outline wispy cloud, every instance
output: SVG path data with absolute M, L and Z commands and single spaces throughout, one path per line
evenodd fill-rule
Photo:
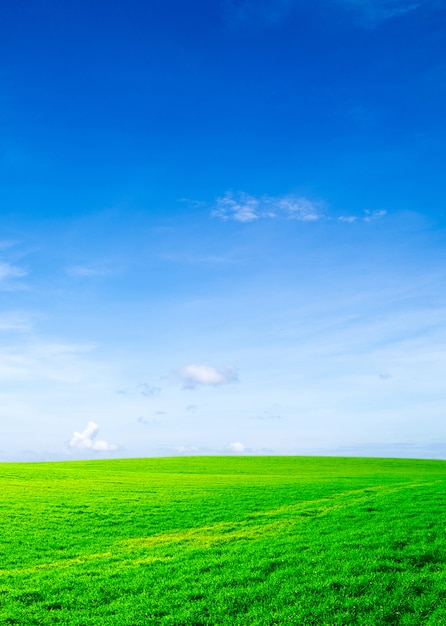
M 5 314 L 0 316 L 0 331 L 29 331 L 31 328 L 31 324 L 28 318 L 21 314 L 9 313 L 11 314 Z
M 99 440 L 96 438 L 99 430 L 99 425 L 92 421 L 89 421 L 86 428 L 80 432 L 75 432 L 68 443 L 68 447 L 72 450 L 89 450 L 97 452 L 117 450 L 118 447 L 103 440 Z
M 10 279 L 19 278 L 27 275 L 27 271 L 21 268 L 14 266 L 9 263 L 0 261 L 0 283 L 6 281 Z
M 322 210 L 323 206 L 321 202 L 312 201 L 306 198 L 290 195 L 279 197 L 265 195 L 256 197 L 243 192 L 235 193 L 226 191 L 225 195 L 217 198 L 210 214 L 223 220 L 232 220 L 240 222 L 251 222 L 263 218 L 280 218 L 294 219 L 302 221 L 316 221 L 323 217 Z
M 413 11 L 423 6 L 435 6 L 435 0 L 333 0 L 335 4 L 349 11 L 355 16 L 358 21 L 364 25 L 375 26 L 384 21 Z
M 199 365 L 191 364 L 173 373 L 173 377 L 180 381 L 183 385 L 183 389 L 193 389 L 198 386 L 217 386 L 238 381 L 238 370 L 233 366 L 228 366 L 221 368 L 217 368 L 207 365 Z
M 378 220 L 386 216 L 388 211 L 384 210 L 375 210 L 373 211 L 369 210 L 365 210 L 362 215 L 341 215 L 336 220 L 347 223 L 364 222 L 370 222 Z
M 324 202 L 311 200 L 307 198 L 294 195 L 276 196 L 263 195 L 258 197 L 242 192 L 236 193 L 229 191 L 217 198 L 211 209 L 211 216 L 226 221 L 230 220 L 245 223 L 253 222 L 262 219 L 281 219 L 296 220 L 304 222 L 316 222 L 321 220 L 330 221 L 338 221 L 347 223 L 362 222 L 371 222 L 382 218 L 387 215 L 387 210 L 364 210 L 362 214 L 333 216 L 328 213 Z
M 84 344 L 72 344 L 42 343 L 35 340 L 19 346 L 13 346 L 5 347 L 0 355 L 0 373 L 2 377 L 11 381 L 16 380 L 43 380 L 68 383 L 76 383 L 88 376 L 92 376 L 92 370 L 97 372 L 97 364 L 93 366 L 83 357 L 94 350 L 96 346 Z

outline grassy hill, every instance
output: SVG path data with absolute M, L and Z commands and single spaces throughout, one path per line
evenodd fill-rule
M 0 624 L 93 626 L 172 625 L 343 625 L 446 625 L 446 463 L 441 461 L 378 459 L 279 457 L 196 457 L 182 458 L 0 465 Z

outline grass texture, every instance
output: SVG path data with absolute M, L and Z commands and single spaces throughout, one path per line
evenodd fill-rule
M 104 461 L 0 465 L 0 625 L 145 626 L 153 624 L 179 626 L 226 625 L 266 626 L 275 624 L 312 625 L 446 625 L 446 463 L 441 461 L 307 457 L 196 457 L 188 458 L 112 460 Z

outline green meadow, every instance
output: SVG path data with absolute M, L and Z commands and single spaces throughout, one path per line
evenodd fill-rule
M 446 625 L 446 463 L 441 461 L 316 457 L 191 457 L 0 465 L 0 625 L 140 626 L 149 625 L 339 625 Z

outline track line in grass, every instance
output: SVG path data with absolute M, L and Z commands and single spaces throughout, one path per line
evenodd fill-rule
M 407 483 L 396 486 L 374 485 L 372 490 L 363 488 L 342 492 L 338 494 L 258 512 L 251 513 L 239 521 L 222 522 L 186 529 L 168 531 L 145 537 L 121 540 L 113 544 L 113 547 L 103 552 L 83 555 L 70 559 L 40 564 L 30 567 L 0 570 L 0 578 L 29 574 L 47 570 L 66 569 L 102 561 L 106 564 L 121 568 L 172 560 L 178 558 L 181 553 L 197 550 L 209 549 L 235 542 L 263 540 L 268 536 L 274 536 L 282 532 L 288 532 L 298 525 L 305 523 L 313 518 L 325 516 L 335 511 L 356 506 L 362 502 L 367 503 L 376 498 L 407 490 L 431 486 L 443 482 L 439 480 L 420 483 Z M 148 550 L 165 550 L 170 548 L 175 549 L 176 555 L 147 555 L 130 558 L 124 555 L 135 551 Z

